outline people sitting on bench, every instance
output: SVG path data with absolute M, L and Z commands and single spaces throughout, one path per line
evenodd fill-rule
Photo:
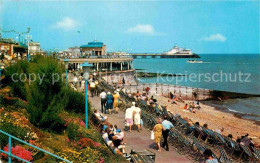
M 94 111 L 95 116 L 102 122 L 104 122 L 108 120 L 107 116 L 103 116 L 101 112 L 100 114 L 99 112 L 96 108 Z

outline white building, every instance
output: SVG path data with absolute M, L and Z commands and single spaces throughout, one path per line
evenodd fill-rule
M 29 45 L 29 52 L 32 53 L 37 53 L 41 52 L 40 43 L 38 42 L 30 42 Z

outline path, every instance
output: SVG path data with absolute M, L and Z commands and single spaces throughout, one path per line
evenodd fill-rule
M 167 163 L 188 162 L 192 162 L 192 161 L 188 159 L 183 155 L 181 155 L 171 147 L 170 146 L 170 151 L 165 151 L 162 147 L 162 152 L 159 152 L 153 148 L 154 142 L 153 144 L 153 140 L 150 139 L 150 132 L 148 129 L 144 128 L 140 131 L 142 132 L 136 132 L 138 131 L 134 130 L 130 133 L 131 132 L 125 132 L 125 142 L 127 143 L 126 148 L 126 152 L 130 154 L 131 149 L 133 149 L 137 151 L 142 151 L 146 149 L 150 150 L 156 154 L 156 163 L 164 163 L 169 162 Z M 121 111 L 119 111 L 119 114 L 115 114 L 107 115 L 108 117 L 108 121 L 114 125 L 115 124 L 119 127 L 117 128 L 123 129 L 124 127 L 124 113 Z M 100 99 L 101 98 L 95 97 L 88 97 L 91 102 L 91 103 L 94 108 L 99 109 L 101 108 Z

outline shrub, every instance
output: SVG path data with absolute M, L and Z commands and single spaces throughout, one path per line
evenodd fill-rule
M 13 94 L 25 100 L 27 99 L 27 92 L 26 85 L 25 87 L 26 82 L 21 82 L 23 81 L 19 80 L 19 75 L 23 73 L 27 75 L 26 76 L 27 78 L 29 64 L 25 61 L 18 61 L 17 63 L 8 67 L 7 67 L 5 75 L 7 84 L 11 86 L 11 90 Z M 13 77 L 13 74 L 17 74 L 15 75 Z
M 76 113 L 84 113 L 85 111 L 85 98 L 83 94 L 75 91 L 71 89 L 64 89 L 63 92 L 64 90 L 65 110 L 70 111 L 72 111 Z
M 14 146 L 16 147 L 11 147 L 11 150 L 12 154 L 27 161 L 31 161 L 33 160 L 32 153 L 24 149 L 23 147 L 19 146 Z M 3 155 L 4 159 L 8 159 L 8 155 L 3 153 L 2 152 L 2 157 Z M 4 147 L 4 151 L 8 152 L 8 146 L 9 148 L 8 144 Z M 14 160 L 14 158 L 11 159 Z
M 25 140 L 25 138 L 27 134 L 27 130 L 24 128 L 14 125 L 10 122 L 8 122 L 4 120 L 2 120 L 0 126 L 0 130 L 2 130 L 20 139 Z M 0 136 L 0 144 L 1 148 L 7 144 L 8 144 L 8 136 L 6 136 L 2 134 Z M 12 144 L 19 144 L 19 142 L 15 141 L 13 141 Z
M 78 125 L 73 123 L 69 123 L 67 129 L 68 138 L 72 141 L 75 141 L 73 140 L 77 141 L 78 140 L 79 130 L 79 126 Z
M 101 144 L 95 143 L 92 139 L 86 138 L 81 138 L 77 143 L 80 148 L 80 149 L 88 147 L 92 147 L 92 148 L 96 146 L 99 146 Z

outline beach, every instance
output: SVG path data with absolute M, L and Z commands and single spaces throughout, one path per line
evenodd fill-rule
M 210 129 L 214 130 L 224 128 L 223 135 L 227 136 L 228 134 L 232 134 L 234 140 L 248 133 L 250 138 L 252 138 L 253 142 L 259 146 L 260 144 L 260 125 L 255 121 L 240 118 L 231 113 L 224 112 L 217 109 L 211 106 L 204 104 L 200 103 L 201 109 L 199 110 L 195 110 L 196 113 L 192 113 L 186 110 L 184 111 L 184 104 L 191 101 L 185 101 L 185 103 L 177 102 L 177 104 L 172 104 L 168 102 L 169 98 L 160 95 L 156 95 L 157 103 L 163 106 L 167 106 L 167 110 L 172 112 L 174 114 L 179 114 L 183 118 L 187 117 L 189 119 L 194 123 L 199 122 L 201 126 L 206 123 Z

